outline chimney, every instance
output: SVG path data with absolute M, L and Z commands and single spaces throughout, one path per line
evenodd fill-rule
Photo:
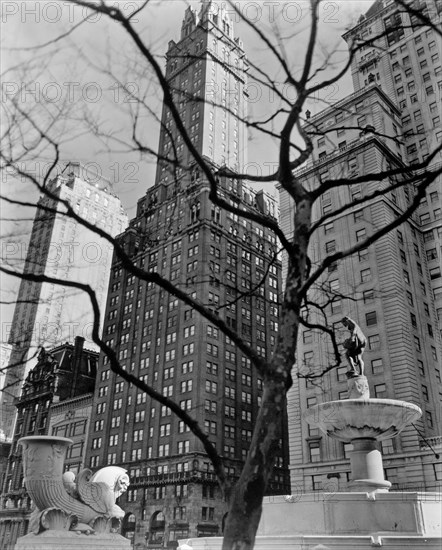
M 74 397 L 76 394 L 78 383 L 79 378 L 81 373 L 80 371 L 81 369 L 83 350 L 85 339 L 80 336 L 75 336 L 74 347 L 72 359 L 72 383 L 71 388 L 70 397 Z

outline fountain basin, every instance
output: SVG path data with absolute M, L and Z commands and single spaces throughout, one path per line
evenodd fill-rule
M 371 398 L 367 399 L 349 399 L 322 403 L 309 408 L 304 412 L 303 417 L 309 424 L 318 428 L 327 435 L 343 442 L 351 442 L 356 439 L 374 439 L 378 441 L 392 438 L 402 431 L 406 425 L 418 419 L 422 414 L 421 408 L 413 404 L 399 400 Z

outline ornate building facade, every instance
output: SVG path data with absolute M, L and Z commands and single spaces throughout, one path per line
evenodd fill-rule
M 4 481 L 1 488 L 0 507 L 0 547 L 4 550 L 13 550 L 17 537 L 26 535 L 31 511 L 31 501 L 23 484 L 23 473 L 21 451 L 18 441 L 21 437 L 48 434 L 68 437 L 73 440 L 73 445 L 69 448 L 64 468 L 77 472 L 84 466 L 84 458 L 92 406 L 92 400 L 97 371 L 98 352 L 84 349 L 84 338 L 77 337 L 74 344 L 64 344 L 47 352 L 41 347 L 37 364 L 28 374 L 23 387 L 21 395 L 16 401 L 17 421 L 11 446 Z

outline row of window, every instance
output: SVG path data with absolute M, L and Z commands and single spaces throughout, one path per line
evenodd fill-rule
M 131 462 L 139 461 L 143 458 L 150 459 L 154 457 L 153 446 L 147 447 L 147 456 L 142 448 L 134 449 L 130 451 L 122 451 L 121 456 L 121 462 L 133 461 Z M 177 454 L 181 455 L 190 452 L 190 443 L 187 439 L 186 441 L 181 441 L 176 443 Z M 223 447 L 223 456 L 231 458 L 236 458 L 236 448 L 234 444 L 225 444 Z M 158 446 L 158 452 L 157 456 L 163 458 L 169 456 L 171 451 L 170 444 L 162 444 Z M 107 456 L 107 465 L 112 465 L 117 463 L 117 452 L 110 452 Z M 98 467 L 100 463 L 100 459 L 99 455 L 94 455 L 90 457 L 90 467 L 94 468 Z M 97 450 L 101 448 L 102 444 L 102 437 L 92 439 L 92 449 Z M 246 439 L 248 443 L 251 439 L 251 430 L 242 430 L 241 437 Z M 247 458 L 248 448 L 241 448 L 241 457 L 243 461 Z M 282 464 L 282 460 L 280 456 L 277 464 Z M 164 489 L 164 486 L 155 489 Z M 184 493 L 178 496 L 186 496 Z

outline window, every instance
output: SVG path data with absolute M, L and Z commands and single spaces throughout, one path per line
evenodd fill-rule
M 375 334 L 368 337 L 368 345 L 370 350 L 376 350 L 380 348 L 380 338 L 379 334 Z
M 217 394 L 218 386 L 217 382 L 209 380 L 206 380 L 205 384 L 205 388 L 207 393 Z
M 309 458 L 310 462 L 320 462 L 321 460 L 320 443 L 318 442 L 310 442 L 309 445 Z
M 189 343 L 191 344 L 184 344 L 182 352 L 184 357 L 185 356 L 194 353 L 194 343 Z
M 358 184 L 353 184 L 355 185 L 351 185 L 350 189 L 351 199 L 354 200 L 360 199 L 362 195 L 361 188 L 362 187 Z
M 414 340 L 415 346 L 417 351 L 421 351 L 421 343 L 419 337 L 415 336 L 414 336 Z
M 363 292 L 363 298 L 364 304 L 370 303 L 374 302 L 374 291 L 375 290 L 371 289 Z
M 426 419 L 427 423 L 430 428 L 433 428 L 433 418 L 431 412 L 427 411 L 426 412 Z
M 356 223 L 362 220 L 363 220 L 364 216 L 364 210 L 362 209 L 357 211 L 353 213 L 354 222 Z
M 342 310 L 342 302 L 340 298 L 338 298 L 334 297 L 334 298 L 331 302 L 331 310 L 332 314 L 340 313 Z
M 375 359 L 371 361 L 372 370 L 373 374 L 379 374 L 383 373 L 384 369 L 383 366 L 383 362 L 381 358 L 377 358 L 379 359 Z
M 206 367 L 207 373 L 216 376 L 218 373 L 218 364 L 210 361 L 207 361 L 206 363 Z
M 180 391 L 181 393 L 185 393 L 191 391 L 192 391 L 193 383 L 193 381 L 192 380 L 188 380 L 186 381 L 182 381 L 180 387 Z
M 215 508 L 211 507 L 202 507 L 202 512 L 201 519 L 204 521 L 213 521 L 215 516 Z
M 365 268 L 367 269 L 361 270 L 360 275 L 361 284 L 362 283 L 368 281 L 371 279 L 371 269 L 369 268 Z
M 406 291 L 406 295 L 407 301 L 410 306 L 414 306 L 414 302 L 412 293 L 410 291 Z
M 369 255 L 368 253 L 368 249 L 367 248 L 361 249 L 363 250 L 358 251 L 358 259 L 360 262 L 365 261 L 367 260 Z
M 181 441 L 177 443 L 177 450 L 178 454 L 188 453 L 190 450 L 190 441 L 186 440 L 187 441 Z
M 345 367 L 339 367 L 337 370 L 337 380 L 339 381 L 343 381 L 347 380 L 347 376 L 346 375 L 347 371 L 347 367 L 343 366 Z M 312 406 L 310 405 L 309 404 L 309 399 L 313 399 L 312 398 L 308 398 L 307 401 L 307 406 Z M 315 402 L 311 404 L 315 404 L 316 402 L 316 397 L 313 397 L 314 401 Z
M 206 349 L 208 354 L 214 356 L 214 357 L 218 357 L 218 346 L 214 344 L 210 343 L 207 343 Z
M 372 326 L 377 324 L 377 314 L 374 310 L 373 312 L 370 312 L 366 313 L 365 317 L 366 319 L 366 326 Z
M 334 253 L 336 250 L 336 244 L 334 240 L 326 243 L 325 247 L 326 253 L 331 254 L 329 253 Z
M 439 267 L 435 267 L 430 269 L 429 268 L 430 279 L 433 280 L 441 277 L 441 268 Z
M 377 398 L 386 398 L 387 396 L 387 392 L 385 383 L 381 383 L 374 386 L 375 396 Z
M 435 248 L 433 248 L 426 251 L 426 257 L 428 261 L 434 260 L 437 259 L 437 249 Z

